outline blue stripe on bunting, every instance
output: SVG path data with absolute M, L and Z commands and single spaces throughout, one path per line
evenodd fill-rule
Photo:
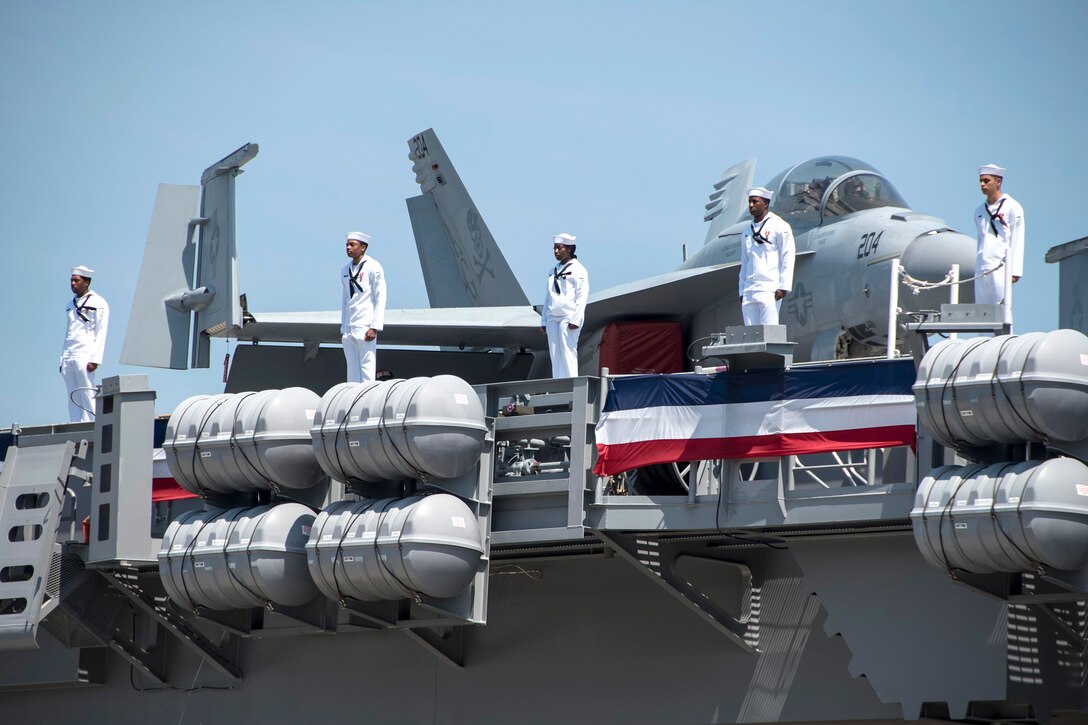
M 911 395 L 916 373 L 913 360 L 908 359 L 847 362 L 789 369 L 736 372 L 730 371 L 707 376 L 697 375 L 644 375 L 611 379 L 604 412 L 668 406 L 696 406 L 869 395 Z

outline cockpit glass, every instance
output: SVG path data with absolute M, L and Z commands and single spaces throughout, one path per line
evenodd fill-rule
M 881 207 L 907 207 L 907 203 L 887 179 L 875 174 L 858 174 L 844 179 L 835 186 L 828 198 L 824 212 L 824 218 L 842 216 L 863 210 Z
M 771 209 L 786 220 L 797 231 L 816 226 L 821 222 L 821 204 L 828 189 L 834 187 L 822 218 L 840 216 L 864 209 L 889 206 L 906 207 L 906 203 L 892 185 L 869 164 L 854 158 L 842 156 L 830 156 L 813 159 L 775 177 L 767 186 L 775 193 Z M 866 171 L 870 173 L 840 178 L 854 171 Z

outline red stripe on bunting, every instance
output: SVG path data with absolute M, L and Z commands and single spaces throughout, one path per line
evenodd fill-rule
M 613 475 L 644 466 L 663 463 L 700 460 L 761 458 L 874 448 L 878 447 L 915 446 L 916 430 L 914 424 L 876 428 L 705 439 L 671 440 L 653 440 L 611 445 L 597 444 L 598 460 L 593 472 L 598 476 Z

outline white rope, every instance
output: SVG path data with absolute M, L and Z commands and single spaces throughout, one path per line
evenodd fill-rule
M 912 277 L 907 272 L 901 264 L 900 269 L 900 273 L 903 282 L 907 287 L 911 289 L 912 294 L 917 295 L 922 291 L 951 286 L 953 284 L 951 271 L 945 275 L 943 279 L 937 282 L 933 282 L 924 280 L 918 280 Z M 995 273 L 1003 267 L 1005 263 L 1003 259 L 994 269 L 976 275 L 972 277 L 960 279 L 957 284 L 962 284 L 976 280 Z

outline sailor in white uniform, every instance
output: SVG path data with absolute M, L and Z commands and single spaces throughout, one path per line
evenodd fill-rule
M 743 321 L 745 325 L 778 325 L 781 301 L 792 288 L 795 253 L 795 245 L 792 231 L 789 224 L 768 209 L 773 193 L 764 188 L 758 187 L 748 190 L 748 203 L 752 221 L 742 237 L 739 289 Z
M 61 356 L 59 370 L 64 379 L 68 394 L 69 417 L 72 422 L 91 421 L 95 419 L 94 393 L 95 389 L 94 380 L 96 370 L 102 363 L 108 327 L 109 307 L 104 298 L 89 289 L 94 271 L 84 266 L 76 266 L 71 269 L 70 287 L 74 297 L 66 306 L 67 329 Z
M 352 232 L 346 235 L 346 253 L 351 261 L 341 269 L 342 295 L 342 317 L 341 328 L 343 348 L 346 361 L 348 382 L 366 382 L 375 380 L 377 335 L 383 328 L 386 305 L 386 283 L 382 266 L 374 258 L 365 256 L 370 236 L 361 232 Z
M 980 187 L 987 200 L 974 211 L 977 234 L 976 278 L 974 283 L 975 302 L 981 304 L 1002 304 L 1005 298 L 1006 263 L 1013 283 L 1017 282 L 1023 274 L 1023 263 L 1025 224 L 1023 207 L 1011 197 L 1001 191 L 1002 181 L 1007 169 L 990 164 L 978 168 Z
M 553 378 L 573 377 L 578 375 L 577 345 L 584 321 L 585 308 L 589 293 L 589 283 L 587 270 L 576 257 L 576 237 L 565 232 L 553 236 L 553 251 L 557 263 L 548 275 L 546 296 L 541 315 L 541 328 L 547 335 Z

